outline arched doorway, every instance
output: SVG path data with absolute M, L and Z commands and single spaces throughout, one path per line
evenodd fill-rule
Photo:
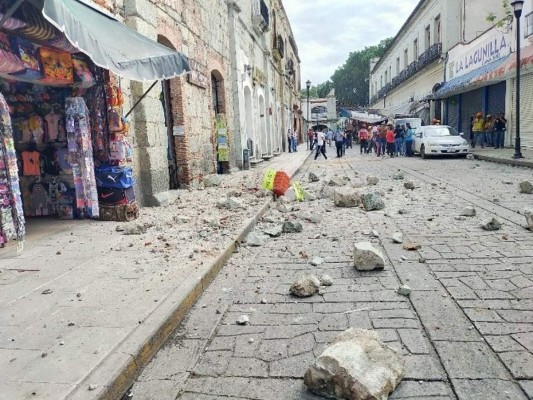
M 254 140 L 253 112 L 252 95 L 251 91 L 249 87 L 244 87 L 245 112 L 245 126 L 246 142 L 246 146 L 250 152 L 250 158 L 255 157 L 254 148 L 255 145 Z
M 227 125 L 225 100 L 224 81 L 220 72 L 214 69 L 211 73 L 212 106 L 214 114 L 214 119 L 216 128 L 213 132 L 212 140 L 213 150 L 215 154 L 216 166 L 216 170 L 217 174 L 223 174 L 225 170 L 229 170 L 229 145 Z

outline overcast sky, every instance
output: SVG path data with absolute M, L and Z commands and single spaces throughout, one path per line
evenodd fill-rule
M 395 36 L 407 18 L 420 0 L 282 0 L 290 21 L 301 59 L 302 87 L 305 87 L 305 80 L 310 79 L 313 85 L 324 82 L 329 79 L 336 69 L 344 64 L 350 52 L 361 50 L 368 46 L 375 45 L 385 38 Z

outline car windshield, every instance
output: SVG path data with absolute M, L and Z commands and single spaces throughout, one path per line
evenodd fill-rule
M 412 129 L 416 131 L 420 129 L 421 125 L 421 120 L 416 118 L 407 118 L 403 119 L 398 119 L 394 120 L 394 124 L 402 126 L 407 124 L 408 123 L 409 123 Z
M 440 137 L 455 136 L 459 136 L 459 133 L 454 129 L 450 127 L 433 127 L 431 128 L 427 128 L 425 131 L 425 136 L 428 137 Z

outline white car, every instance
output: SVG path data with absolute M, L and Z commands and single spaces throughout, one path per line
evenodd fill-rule
M 415 135 L 413 149 L 415 154 L 419 153 L 423 159 L 429 156 L 448 155 L 456 155 L 465 157 L 469 152 L 469 143 L 464 139 L 462 134 L 458 133 L 454 128 L 444 125 L 430 125 L 426 126 L 422 126 Z

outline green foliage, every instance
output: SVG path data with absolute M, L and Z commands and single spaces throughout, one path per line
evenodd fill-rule
M 331 78 L 336 89 L 337 103 L 341 106 L 362 106 L 368 104 L 369 88 L 370 60 L 373 58 L 379 58 L 385 53 L 392 43 L 393 38 L 388 38 L 381 41 L 378 45 L 367 47 L 362 50 L 350 53 L 348 59 L 343 66 L 337 69 Z
M 351 52 L 346 62 L 334 72 L 330 80 L 310 88 L 310 97 L 315 98 L 325 98 L 332 88 L 335 88 L 338 106 L 362 106 L 368 103 L 370 65 L 371 58 L 379 58 L 384 54 L 391 44 L 393 39 L 389 38 L 381 41 L 378 45 L 367 47 L 359 51 Z M 301 92 L 301 96 L 304 98 L 308 95 L 305 87 Z
M 486 21 L 493 23 L 496 27 L 501 28 L 508 27 L 512 21 L 513 13 L 511 9 L 510 2 L 509 0 L 502 0 L 502 5 L 504 17 L 500 18 L 499 19 L 498 14 L 492 11 L 486 16 Z

